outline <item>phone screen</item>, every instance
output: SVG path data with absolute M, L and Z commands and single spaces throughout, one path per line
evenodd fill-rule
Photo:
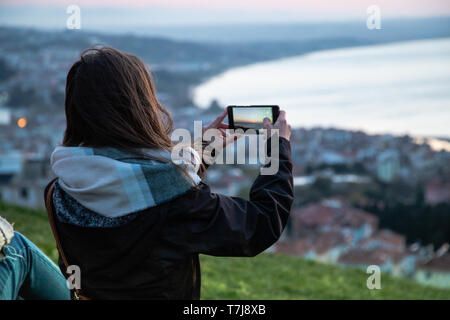
M 247 129 L 263 129 L 263 119 L 267 117 L 273 124 L 273 112 L 271 106 L 253 107 L 241 107 L 235 106 L 237 107 L 232 107 L 233 111 L 233 115 L 234 125 L 236 127 Z

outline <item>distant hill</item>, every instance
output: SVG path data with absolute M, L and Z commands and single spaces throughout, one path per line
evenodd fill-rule
M 347 35 L 328 35 L 324 33 L 316 37 L 310 37 L 293 41 L 282 39 L 273 39 L 244 42 L 238 42 L 230 44 L 220 42 L 214 43 L 188 41 L 180 39 L 175 40 L 156 35 L 116 34 L 88 31 L 58 30 L 42 30 L 30 28 L 14 27 L 5 27 L 0 25 L 0 52 L 9 55 L 25 54 L 32 57 L 38 52 L 44 51 L 52 54 L 53 59 L 57 56 L 62 54 L 62 60 L 71 52 L 80 52 L 84 49 L 94 46 L 107 45 L 137 55 L 151 65 L 157 65 L 161 68 L 167 68 L 172 69 L 181 64 L 199 64 L 204 66 L 213 73 L 235 66 L 296 55 L 319 50 L 372 44 L 374 41 Z M 294 26 L 294 30 L 298 30 L 298 26 Z M 265 27 L 261 30 L 265 30 L 271 27 Z M 237 26 L 236 33 L 240 30 Z
M 259 62 L 300 55 L 321 50 L 371 45 L 383 43 L 432 38 L 450 37 L 450 18 L 383 20 L 381 30 L 368 30 L 364 21 L 351 22 L 284 24 L 166 27 L 140 28 L 136 31 L 120 32 L 50 29 L 44 30 L 25 27 L 8 27 L 0 25 L 0 87 L 9 94 L 8 106 L 18 109 L 36 107 L 54 109 L 63 104 L 64 98 L 63 88 L 65 73 L 82 50 L 93 46 L 106 45 L 137 55 L 148 64 L 153 74 L 158 91 L 166 100 L 162 103 L 174 109 L 193 104 L 191 93 L 191 89 L 206 79 L 230 68 Z M 57 90 L 50 88 L 50 84 L 58 86 Z M 43 76 L 49 81 L 42 82 Z M 14 81 L 12 74 L 18 75 Z
M 450 17 L 386 19 L 382 17 L 380 30 L 369 30 L 366 26 L 366 16 L 362 16 L 358 21 L 353 20 L 336 22 L 323 21 L 319 22 L 307 22 L 276 24 L 278 23 L 256 23 L 220 25 L 176 26 L 159 27 L 154 26 L 118 29 L 112 30 L 104 28 L 105 32 L 127 33 L 131 32 L 137 34 L 149 36 L 158 36 L 171 39 L 215 43 L 246 43 L 278 41 L 283 42 L 298 42 L 312 40 L 350 38 L 360 42 L 369 42 L 376 43 L 446 37 L 450 37 Z M 99 27 L 98 31 L 103 30 Z
M 402 279 L 397 279 L 387 275 L 382 275 L 381 282 L 382 290 L 367 290 L 366 285 L 367 274 L 360 270 L 328 265 L 293 257 L 269 254 L 262 254 L 254 258 L 224 258 L 201 256 L 202 278 L 202 299 L 450 299 L 450 290 L 444 290 L 427 287 Z M 0 202 L 0 214 L 14 224 L 15 229 L 23 233 L 35 243 L 56 262 L 57 253 L 45 212 L 41 210 L 34 210 L 10 205 Z
M 369 30 L 364 19 L 359 21 L 341 22 L 270 24 L 249 24 L 163 27 L 151 26 L 144 26 L 134 29 L 125 28 L 119 29 L 75 30 L 47 29 L 42 30 L 33 28 L 0 26 L 0 50 L 30 51 L 45 48 L 54 50 L 59 48 L 80 50 L 96 44 L 106 44 L 136 54 L 150 63 L 171 63 L 196 62 L 210 63 L 222 69 L 232 66 L 296 55 L 319 50 L 354 46 L 423 39 L 450 37 L 450 17 L 403 19 L 383 19 L 381 30 Z

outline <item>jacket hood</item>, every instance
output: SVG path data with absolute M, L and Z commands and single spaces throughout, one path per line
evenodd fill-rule
M 197 152 L 190 147 L 185 149 L 190 157 L 172 159 L 174 156 L 164 151 L 141 150 L 148 156 L 166 159 L 167 162 L 152 159 L 111 148 L 62 147 L 57 146 L 51 156 L 51 166 L 54 173 L 58 178 L 58 182 L 62 189 L 87 208 L 107 217 L 117 217 L 158 205 L 171 200 L 186 192 L 201 181 L 197 173 L 201 161 Z M 184 168 L 188 174 L 181 171 L 174 163 Z

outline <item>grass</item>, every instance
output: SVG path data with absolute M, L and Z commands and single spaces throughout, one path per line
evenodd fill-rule
M 446 299 L 450 299 L 450 290 L 444 290 L 420 285 L 408 280 L 395 278 L 385 274 L 381 277 L 381 290 L 369 290 L 366 286 L 367 275 L 363 270 L 330 265 L 284 255 L 262 254 L 254 258 L 218 258 L 203 256 L 201 260 L 202 266 L 202 299 L 209 299 Z
M 46 211 L 42 210 L 35 210 L 7 204 L 0 201 L 0 215 L 7 219 L 11 223 L 13 224 L 14 228 L 32 241 L 56 263 L 58 255 L 55 242 L 52 233 L 48 220 Z
M 262 254 L 254 258 L 221 258 L 206 256 L 201 256 L 202 279 L 202 299 L 445 299 L 450 300 L 450 290 L 440 289 L 425 286 L 403 279 L 394 278 L 388 275 L 383 274 L 381 278 L 381 290 L 368 290 L 366 286 L 367 274 L 363 271 L 356 269 L 329 265 L 283 255 Z M 30 239 L 56 262 L 57 252 L 45 211 L 28 209 L 0 202 L 0 215 L 14 223 L 14 227 Z

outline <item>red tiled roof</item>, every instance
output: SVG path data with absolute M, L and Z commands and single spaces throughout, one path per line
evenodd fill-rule
M 438 271 L 450 273 L 450 253 L 447 253 L 443 255 L 442 256 L 433 258 L 433 259 L 426 263 L 422 264 L 417 267 L 419 269 L 434 271 Z
M 303 255 L 312 250 L 319 254 L 323 254 L 334 248 L 339 246 L 348 244 L 350 240 L 340 233 L 336 231 L 331 231 L 313 235 L 309 237 L 304 237 L 299 239 L 291 240 L 286 240 L 282 242 L 276 244 L 274 251 L 288 254 L 297 255 Z
M 308 225 L 314 225 L 321 224 L 319 225 L 329 224 L 338 213 L 336 209 L 332 208 L 319 204 L 314 203 L 302 208 L 295 209 L 293 213 L 293 217 L 301 223 Z
M 439 181 L 430 181 L 430 182 L 426 184 L 425 191 L 425 201 L 430 204 L 437 204 L 443 202 L 450 202 L 450 183 L 443 183 Z
M 308 239 L 297 239 L 297 240 L 278 242 L 274 247 L 274 252 L 277 253 L 282 253 L 292 255 L 305 255 L 311 248 L 312 250 L 312 245 L 309 241 Z
M 405 254 L 383 249 L 370 250 L 364 249 L 354 249 L 345 253 L 340 256 L 338 262 L 343 264 L 364 265 L 373 265 L 371 264 L 379 265 L 383 265 L 391 260 L 395 263 L 399 262 L 405 255 Z
M 392 249 L 396 251 L 405 251 L 406 247 L 406 238 L 402 235 L 389 230 L 381 230 L 376 232 L 376 233 L 369 237 L 361 240 L 360 246 L 363 248 L 367 248 L 370 244 L 374 244 L 377 247 L 387 247 Z
M 357 228 L 365 224 L 370 224 L 374 230 L 378 223 L 378 218 L 371 214 L 358 209 L 346 207 L 340 208 L 336 208 L 314 203 L 302 208 L 295 209 L 292 214 L 293 220 L 294 228 L 299 228 L 329 225 L 333 225 L 353 227 Z
M 402 235 L 394 232 L 390 230 L 385 230 L 385 229 L 377 232 L 374 236 L 374 238 L 378 239 L 381 241 L 389 243 L 396 246 L 400 246 L 404 247 L 406 243 L 406 237 Z
M 317 253 L 322 254 L 328 252 L 328 251 L 341 245 L 344 245 L 349 243 L 348 239 L 347 239 L 340 233 L 336 231 L 329 231 L 331 232 L 327 232 L 319 234 L 313 241 L 314 245 L 314 248 Z

